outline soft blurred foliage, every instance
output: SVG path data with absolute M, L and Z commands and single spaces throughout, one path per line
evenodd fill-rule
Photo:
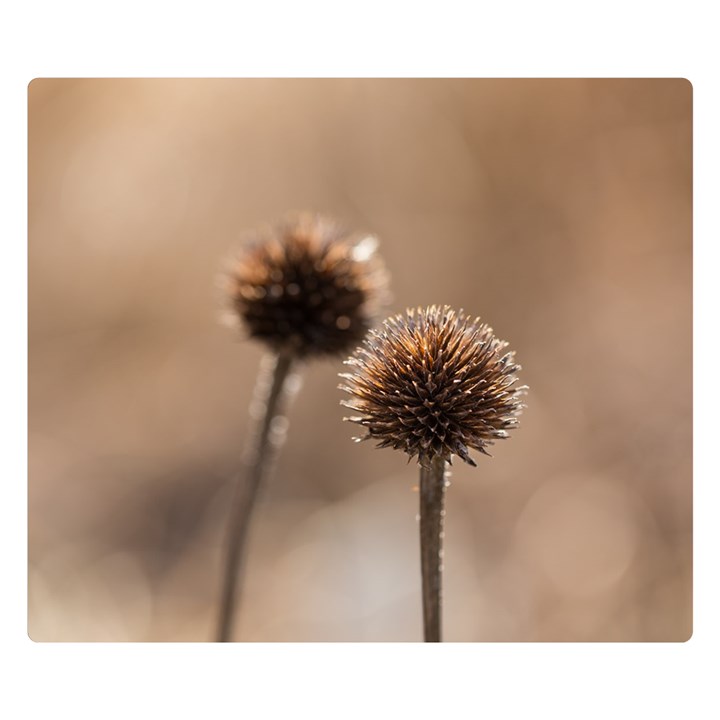
M 690 637 L 692 624 L 691 304 L 692 88 L 685 80 L 358 80 L 36 80 L 29 87 L 29 202 L 30 322 L 29 633 L 34 640 L 209 640 L 214 627 L 225 516 L 248 425 L 248 407 L 262 350 L 218 322 L 224 305 L 217 278 L 249 228 L 303 209 L 323 210 L 355 229 L 376 232 L 393 281 L 393 312 L 421 304 L 447 303 L 483 317 L 516 351 L 530 390 L 520 428 L 475 469 L 456 463 L 448 493 L 444 587 L 444 627 L 447 641 L 681 641 Z M 341 422 L 338 360 L 309 365 L 291 411 L 288 441 L 255 515 L 237 639 L 252 641 L 413 641 L 422 638 L 415 468 L 399 453 L 351 443 L 353 428 Z

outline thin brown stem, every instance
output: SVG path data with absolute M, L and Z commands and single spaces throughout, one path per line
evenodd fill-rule
M 258 378 L 258 388 L 264 396 L 256 399 L 263 403 L 262 413 L 257 421 L 257 427 L 251 435 L 245 469 L 237 483 L 230 513 L 225 551 L 225 559 L 217 638 L 219 642 L 231 641 L 236 606 L 240 595 L 246 541 L 253 510 L 261 484 L 268 471 L 283 438 L 281 433 L 273 433 L 273 423 L 279 418 L 283 417 L 285 400 L 287 396 L 287 381 L 291 371 L 293 356 L 288 353 L 280 353 L 274 359 L 274 364 L 264 377 L 262 370 Z
M 446 460 L 436 455 L 427 467 L 421 466 L 420 473 L 420 534 L 424 638 L 425 642 L 441 642 L 441 591 L 442 533 L 444 514 L 445 480 Z

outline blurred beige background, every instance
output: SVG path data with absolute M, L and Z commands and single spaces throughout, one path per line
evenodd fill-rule
M 447 641 L 683 641 L 692 631 L 691 323 L 692 319 L 692 88 L 682 80 L 41 80 L 29 87 L 29 205 L 30 321 L 29 634 L 35 640 L 209 640 L 213 636 L 225 513 L 248 422 L 248 406 L 262 350 L 221 325 L 217 278 L 248 228 L 302 209 L 323 210 L 355 228 L 378 234 L 393 283 L 393 312 L 418 304 L 447 303 L 483 317 L 517 352 L 530 392 L 520 428 L 475 469 L 456 463 L 448 496 L 445 542 L 444 627 Z M 415 468 L 399 453 L 352 443 L 336 387 L 340 361 L 309 365 L 293 406 L 288 442 L 256 513 L 237 639 L 251 641 L 416 641 L 422 638 Z

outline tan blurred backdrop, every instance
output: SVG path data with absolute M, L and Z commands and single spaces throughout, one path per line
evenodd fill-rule
M 212 639 L 225 511 L 248 423 L 248 407 L 262 350 L 221 325 L 217 276 L 248 228 L 305 209 L 320 210 L 380 237 L 395 297 L 388 314 L 418 304 L 447 303 L 483 317 L 517 352 L 530 392 L 520 428 L 475 469 L 456 464 L 448 494 L 445 541 L 444 624 L 447 641 L 682 641 L 692 633 L 692 500 L 691 429 L 692 88 L 682 80 L 40 80 L 29 86 L 29 208 L 30 320 L 29 635 L 35 640 L 203 640 Z M 292 409 L 288 441 L 255 515 L 237 639 L 252 641 L 414 641 L 422 638 L 415 468 L 399 453 L 351 443 L 336 387 L 340 361 L 309 365 Z

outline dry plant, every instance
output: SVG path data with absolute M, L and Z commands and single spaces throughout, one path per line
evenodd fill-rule
M 259 489 L 285 436 L 287 400 L 293 388 L 294 372 L 301 363 L 317 358 L 349 353 L 365 336 L 385 300 L 387 276 L 383 265 L 375 253 L 377 241 L 373 236 L 348 234 L 333 220 L 314 214 L 304 214 L 277 227 L 266 227 L 259 231 L 228 274 L 228 292 L 235 318 L 239 319 L 249 337 L 262 342 L 269 348 L 269 353 L 259 372 L 251 415 L 251 427 L 245 459 L 245 470 L 237 483 L 229 517 L 217 634 L 217 641 L 230 641 L 241 582 L 242 567 L 248 530 Z
M 441 568 L 445 489 L 447 485 L 447 468 L 454 454 L 472 466 L 477 465 L 468 453 L 471 448 L 489 456 L 487 449 L 496 440 L 508 437 L 508 431 L 517 425 L 526 386 L 516 386 L 518 365 L 514 363 L 514 352 L 504 352 L 507 343 L 496 338 L 489 326 L 447 307 L 432 306 L 424 309 L 411 310 L 386 320 L 380 329 L 372 331 L 364 342 L 346 362 L 353 372 L 340 374 L 347 381 L 339 387 L 353 397 L 343 405 L 360 414 L 345 419 L 363 426 L 367 433 L 355 440 L 375 439 L 380 447 L 392 447 L 417 458 L 420 468 L 420 530 L 424 641 L 440 642 L 441 637 Z

